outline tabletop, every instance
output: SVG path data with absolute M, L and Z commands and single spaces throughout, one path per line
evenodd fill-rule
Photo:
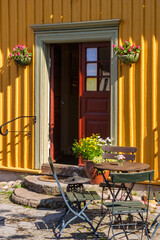
M 120 165 L 113 163 L 115 162 L 103 162 L 105 163 L 101 163 L 95 164 L 95 168 L 101 171 L 104 170 L 116 171 L 120 172 L 118 171 L 125 172 L 136 172 L 148 170 L 150 167 L 150 165 L 145 163 L 133 162 L 123 162 L 123 165 L 122 166 L 118 166 Z

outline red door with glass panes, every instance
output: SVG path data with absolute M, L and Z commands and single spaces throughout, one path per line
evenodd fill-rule
M 80 57 L 79 72 L 80 76 L 79 87 L 79 138 L 86 136 L 91 136 L 93 132 L 95 134 L 99 133 L 102 138 L 110 137 L 110 84 L 111 80 L 110 71 L 110 42 L 90 43 L 84 43 L 80 44 Z M 79 165 L 83 164 L 80 158 Z

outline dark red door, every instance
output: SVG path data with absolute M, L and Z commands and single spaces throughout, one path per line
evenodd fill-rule
M 99 133 L 102 138 L 110 137 L 110 76 L 110 42 L 104 42 L 102 43 L 84 43 L 80 44 L 80 67 L 79 72 L 80 76 L 79 87 L 79 96 L 80 102 L 79 111 L 80 109 L 79 116 L 79 138 L 82 138 L 84 136 L 91 136 L 93 132 L 95 134 Z M 81 159 L 78 164 L 81 165 Z
M 51 45 L 51 69 L 50 96 L 50 154 L 52 158 L 56 160 L 60 159 L 61 155 L 61 150 L 60 152 L 61 146 L 60 147 L 61 142 L 61 137 L 60 139 L 61 133 L 61 128 L 60 124 L 61 120 L 61 49 L 59 46 L 55 45 Z

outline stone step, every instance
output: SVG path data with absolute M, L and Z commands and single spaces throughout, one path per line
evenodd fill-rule
M 21 187 L 14 190 L 11 196 L 11 199 L 14 203 L 23 205 L 35 208 L 56 208 L 64 207 L 65 205 L 64 201 L 62 197 L 63 196 L 51 196 L 34 192 L 27 189 Z
M 55 180 L 54 179 L 51 181 L 45 181 L 41 180 L 43 176 L 44 175 L 38 175 L 40 176 L 35 175 L 31 175 L 26 177 L 25 176 L 24 183 L 26 187 L 26 188 L 37 193 L 43 194 L 54 195 L 59 195 L 60 193 L 59 189 Z M 93 185 L 89 183 L 85 183 L 84 186 L 86 190 L 90 190 L 94 189 L 95 191 L 100 189 L 98 185 Z M 62 188 L 64 192 L 66 191 L 67 185 L 66 183 L 60 182 Z
M 11 200 L 15 203 L 36 208 L 44 207 L 47 208 L 56 208 L 63 207 L 65 206 L 64 201 L 61 195 L 60 196 L 60 191 L 55 180 L 49 181 L 44 181 L 40 180 L 43 175 L 38 176 L 36 175 L 30 175 L 26 177 L 24 181 L 25 187 L 17 188 L 14 190 L 11 196 Z M 93 190 L 97 191 L 99 190 L 99 186 L 97 185 L 93 185 L 89 183 L 85 184 L 84 185 L 85 189 L 88 190 Z M 66 183 L 61 182 L 61 186 L 64 192 L 66 191 L 67 185 Z
M 50 195 L 55 195 L 60 194 L 60 193 L 59 189 L 55 180 L 53 178 L 53 181 L 46 181 L 40 180 L 42 176 L 43 175 L 36 176 L 38 175 L 30 175 L 26 177 L 25 176 L 24 183 L 26 187 L 26 188 L 37 193 L 45 194 Z M 67 184 L 63 183 L 61 183 L 61 188 L 62 186 L 63 191 L 66 191 Z
M 79 175 L 83 177 L 86 177 L 85 171 L 83 166 L 72 165 L 60 164 L 54 163 L 54 165 L 57 175 L 61 176 L 65 176 L 67 177 L 71 176 L 73 172 L 75 172 Z M 44 163 L 42 166 L 41 171 L 42 169 L 42 174 L 47 175 L 53 175 L 49 165 L 49 163 Z

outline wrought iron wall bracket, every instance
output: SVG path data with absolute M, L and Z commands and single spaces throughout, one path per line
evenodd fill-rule
M 2 127 L 3 127 L 8 124 L 17 120 L 17 119 L 28 118 L 33 118 L 34 122 L 35 125 L 36 121 L 36 116 L 20 116 L 16 118 L 9 121 L 5 123 L 0 126 L 0 134 L 4 136 L 5 136 L 9 133 L 7 132 L 28 132 L 28 134 L 29 138 L 31 134 L 30 131 L 25 131 L 21 130 L 23 131 L 19 130 L 21 131 L 16 130 L 18 131 L 8 131 L 8 130 L 7 128 L 4 134 L 2 131 Z

